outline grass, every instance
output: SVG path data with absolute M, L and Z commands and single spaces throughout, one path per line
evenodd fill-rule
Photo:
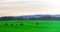
M 5 21 L 0 21 L 0 32 L 60 32 L 60 20 L 3 20 Z

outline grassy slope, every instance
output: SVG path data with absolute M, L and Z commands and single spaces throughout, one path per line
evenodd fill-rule
M 10 21 L 6 20 L 8 21 L 0 21 L 0 32 L 60 32 L 60 20 L 8 20 Z M 5 23 L 8 23 L 8 25 L 5 25 Z M 21 25 L 19 24 L 23 23 L 23 25 Z M 36 23 L 39 23 L 37 26 Z M 18 25 L 16 25 L 17 23 Z M 14 25 L 11 25 L 12 24 Z

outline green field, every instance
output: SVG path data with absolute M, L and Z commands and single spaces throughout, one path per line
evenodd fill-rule
M 2 21 L 1 19 L 0 24 L 0 32 L 60 32 L 60 20 L 8 20 Z

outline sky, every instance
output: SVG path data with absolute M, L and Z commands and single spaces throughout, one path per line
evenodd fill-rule
M 60 14 L 60 0 L 0 0 L 0 16 L 16 16 L 25 15 L 29 15 L 42 14 L 52 14 L 50 15 Z

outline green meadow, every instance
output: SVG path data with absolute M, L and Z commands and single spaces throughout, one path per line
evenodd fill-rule
M 60 20 L 0 20 L 0 32 L 60 32 Z

